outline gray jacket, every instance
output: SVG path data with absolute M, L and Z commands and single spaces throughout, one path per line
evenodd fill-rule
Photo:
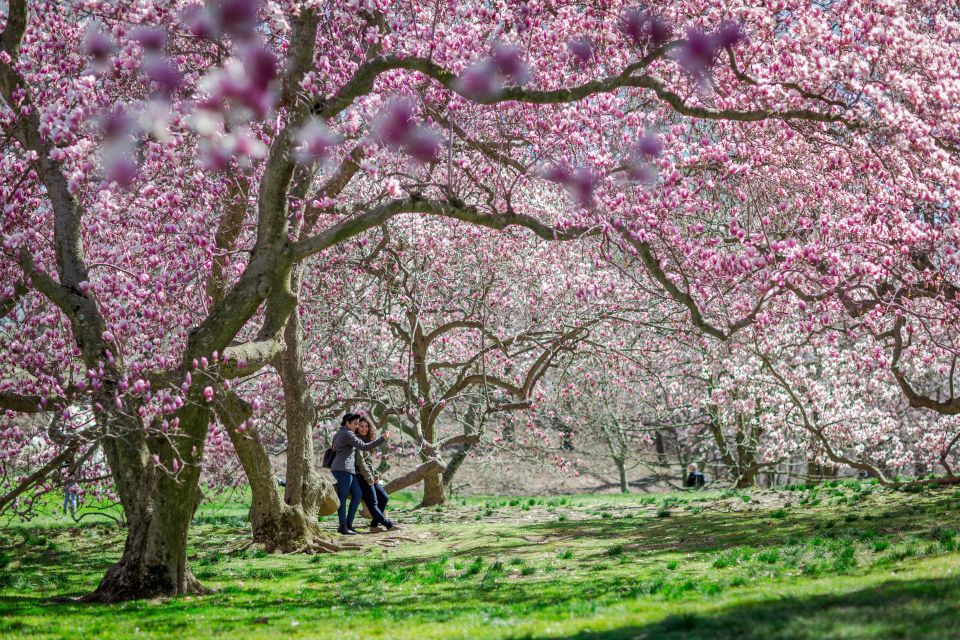
M 344 471 L 357 474 L 355 450 L 365 451 L 374 449 L 384 443 L 383 435 L 368 443 L 364 442 L 346 427 L 341 427 L 334 435 L 331 446 L 336 453 L 330 471 Z

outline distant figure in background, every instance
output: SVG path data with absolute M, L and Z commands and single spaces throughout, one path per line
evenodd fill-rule
M 690 488 L 702 488 L 705 484 L 705 475 L 700 471 L 695 463 L 691 463 L 687 465 L 687 476 L 685 482 L 685 487 Z
M 74 515 L 78 507 L 78 498 L 80 491 L 80 486 L 74 479 L 64 476 L 64 513 Z

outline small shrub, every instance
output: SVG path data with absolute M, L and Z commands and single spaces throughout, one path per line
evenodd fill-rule
M 774 564 L 778 562 L 780 558 L 780 553 L 778 548 L 770 548 L 759 552 L 756 556 L 757 560 L 763 563 L 770 564 Z
M 834 555 L 833 564 L 834 571 L 841 573 L 848 573 L 856 567 L 855 550 L 851 545 L 843 548 Z
M 775 510 L 770 513 L 770 517 L 774 519 L 783 519 L 787 517 L 787 512 L 784 508 L 780 508 Z
M 481 581 L 480 585 L 481 589 L 489 589 L 495 587 L 497 583 L 497 578 L 501 577 L 504 573 L 504 568 L 502 562 L 498 561 L 494 561 L 488 568 Z
M 956 533 L 953 529 L 940 527 L 941 526 L 935 526 L 930 531 L 929 535 L 932 539 L 942 543 L 952 542 L 956 538 Z
M 573 559 L 573 551 L 568 549 L 563 551 L 558 554 L 557 558 L 563 560 Z
M 483 566 L 483 561 L 482 557 L 477 556 L 467 568 L 463 575 L 466 577 L 477 575 L 481 570 Z
M 426 576 L 423 582 L 426 583 L 436 583 L 441 581 L 444 579 L 447 565 L 449 560 L 449 556 L 445 554 L 434 561 L 425 564 Z
M 748 547 L 735 547 L 724 551 L 716 558 L 713 564 L 713 568 L 725 568 L 736 564 L 742 560 L 748 560 L 752 555 L 752 550 Z

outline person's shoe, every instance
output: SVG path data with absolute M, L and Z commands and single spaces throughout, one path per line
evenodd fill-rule
M 352 529 L 351 527 L 342 526 L 337 529 L 341 535 L 357 535 L 357 532 Z
M 392 521 L 388 523 L 386 527 L 387 531 L 392 531 L 399 530 L 401 527 Z
M 378 525 L 372 524 L 371 524 L 369 528 L 369 532 L 372 533 L 378 533 L 384 530 Z

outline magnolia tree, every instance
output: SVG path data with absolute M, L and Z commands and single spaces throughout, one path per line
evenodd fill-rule
M 345 273 L 333 274 L 340 287 L 325 286 L 302 298 L 305 323 L 319 331 L 306 363 L 313 379 L 326 381 L 330 403 L 340 411 L 347 407 L 368 407 L 373 419 L 384 427 L 394 425 L 409 436 L 423 463 L 416 470 L 387 484 L 388 492 L 424 480 L 424 505 L 444 502 L 442 474 L 447 468 L 443 449 L 478 443 L 482 435 L 479 427 L 491 414 L 528 409 L 539 401 L 538 384 L 545 374 L 578 348 L 601 321 L 622 311 L 625 300 L 617 300 L 618 274 L 589 257 L 589 245 L 536 241 L 522 234 L 493 234 L 456 223 L 420 221 L 416 224 L 397 222 L 385 226 L 382 237 L 344 262 Z M 456 415 L 466 416 L 472 410 L 471 427 L 443 434 L 443 425 Z
M 927 371 L 896 312 L 903 305 L 917 317 L 931 304 L 945 323 L 952 317 L 949 283 L 955 154 L 955 18 L 936 3 L 849 2 L 828 4 L 677 1 L 658 14 L 627 5 L 569 6 L 550 2 L 464 6 L 422 2 L 337 3 L 241 0 L 153 3 L 10 1 L 4 11 L 0 50 L 3 203 L 2 313 L 20 318 L 2 336 L 0 399 L 9 431 L 16 414 L 58 411 L 89 402 L 95 425 L 60 447 L 101 445 L 129 526 L 123 557 L 105 576 L 95 596 L 108 600 L 199 590 L 186 565 L 186 540 L 211 423 L 243 425 L 257 408 L 230 386 L 270 364 L 287 371 L 284 400 L 294 425 L 310 415 L 298 370 L 296 304 L 307 259 L 402 214 L 430 214 L 497 229 L 519 225 L 550 241 L 600 233 L 629 254 L 662 294 L 681 304 L 695 326 L 722 339 L 763 316 L 765 302 L 788 290 L 822 311 L 851 308 L 877 336 L 892 341 L 893 373 L 909 382 Z M 285 522 L 301 520 L 321 489 L 303 465 L 284 502 L 269 494 L 270 512 Z M 755 210 L 736 204 L 760 175 L 782 179 L 799 193 L 767 189 L 768 204 Z M 539 204 L 549 182 L 571 194 L 567 209 L 544 211 Z M 917 284 L 904 288 L 873 284 L 896 276 Z M 310 438 L 297 437 L 305 460 Z M 880 302 L 863 302 L 864 287 Z M 930 332 L 931 344 L 950 330 Z M 864 179 L 878 173 L 882 188 Z M 304 524 L 304 539 L 319 534 Z

